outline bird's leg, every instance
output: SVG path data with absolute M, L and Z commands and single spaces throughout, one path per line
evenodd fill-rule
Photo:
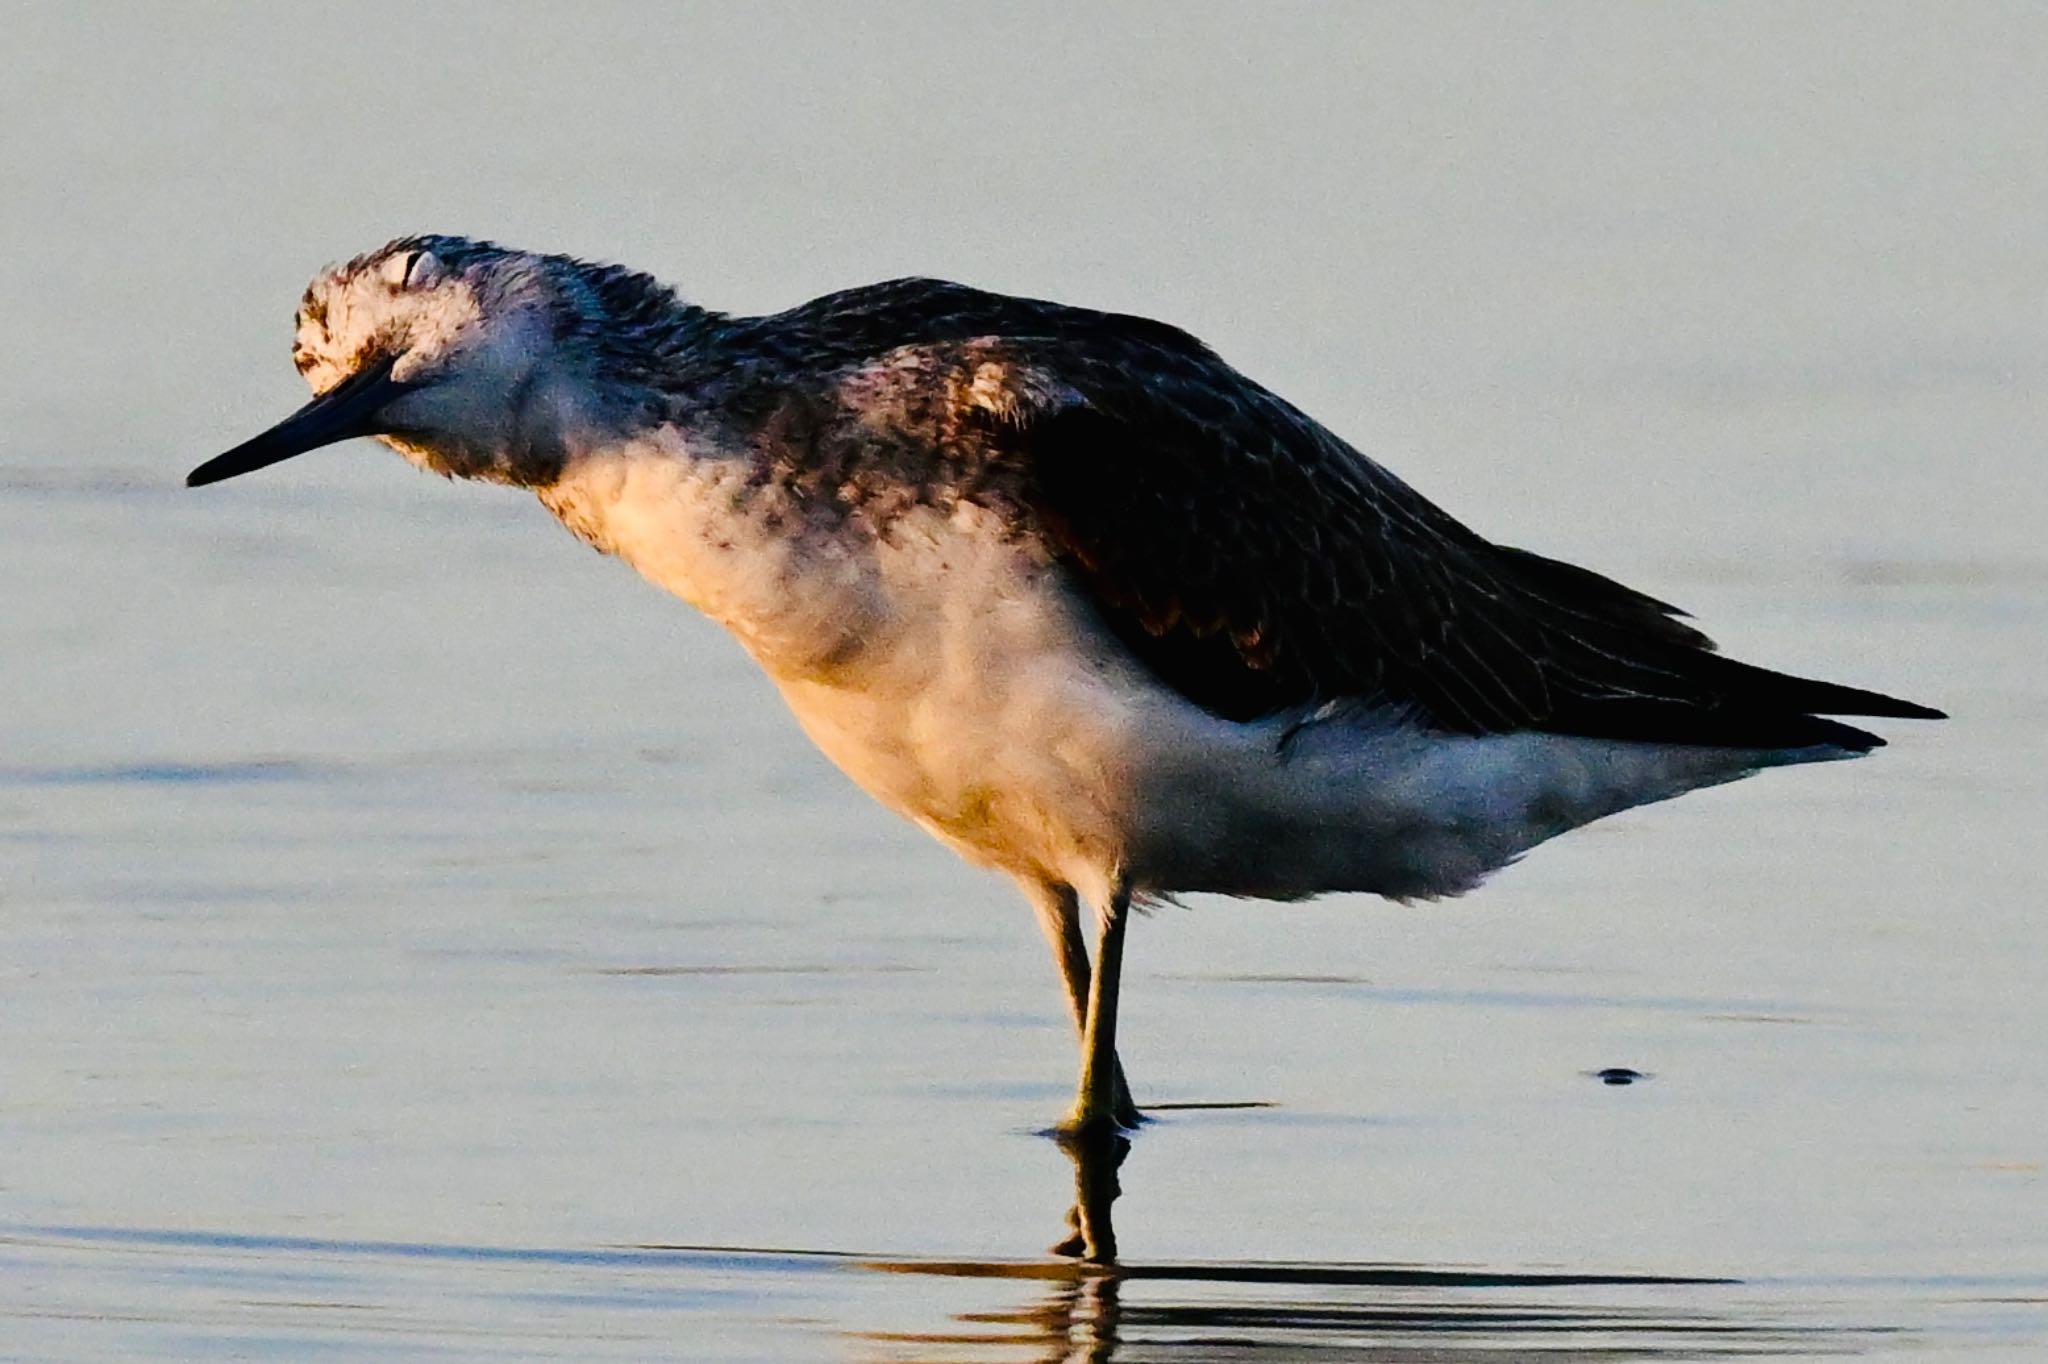
M 1118 1101 L 1120 1095 L 1129 1105 L 1115 1051 L 1115 1035 L 1123 937 L 1129 909 L 1129 890 L 1118 883 L 1099 908 L 1099 936 L 1083 1031 L 1081 1073 L 1074 1107 L 1060 1126 L 1063 1132 L 1081 1135 L 1100 1133 L 1113 1134 L 1122 1124 Z
M 1071 886 L 1057 884 L 1037 884 L 1026 888 L 1063 980 L 1070 1016 L 1085 1047 L 1092 975 L 1082 931 L 1079 898 Z M 1122 1066 L 1112 1047 L 1111 1061 L 1115 1079 L 1114 1120 L 1118 1127 L 1134 1128 L 1145 1120 L 1131 1097 Z
M 1027 890 L 1041 928 L 1054 955 L 1055 964 L 1061 975 L 1070 1015 L 1078 1032 L 1084 1035 L 1091 971 L 1080 926 L 1079 902 L 1075 891 L 1067 885 L 1031 885 Z

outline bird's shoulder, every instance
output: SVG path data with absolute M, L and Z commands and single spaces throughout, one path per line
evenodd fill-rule
M 777 313 L 732 319 L 722 332 L 721 347 L 736 363 L 756 371 L 762 379 L 801 385 L 914 346 L 942 347 L 970 341 L 1057 343 L 1071 354 L 1132 354 L 1140 351 L 1213 359 L 1213 353 L 1189 332 L 1155 319 L 997 292 L 936 278 L 906 277 L 831 292 Z
M 1150 317 L 989 290 L 948 280 L 925 277 L 903 277 L 826 294 L 779 315 L 784 326 L 812 328 L 886 346 L 924 341 L 935 342 L 988 335 L 1136 341 L 1189 354 L 1211 353 L 1201 341 L 1183 329 Z
M 1319 505 L 1294 507 L 1272 496 L 1253 516 L 1322 515 L 1321 501 L 1401 504 L 1440 534 L 1457 534 L 1458 525 L 1315 421 L 1241 373 L 1193 334 L 1152 318 L 999 293 L 939 279 L 911 277 L 829 293 L 783 312 L 736 321 L 725 333 L 726 374 L 735 389 L 727 409 L 751 416 L 757 440 L 795 455 L 823 444 L 844 445 L 834 453 L 886 466 L 915 446 L 956 465 L 995 462 L 1024 473 L 1055 503 L 1082 464 L 1113 480 L 1089 490 L 1098 499 L 1146 491 L 1132 480 L 1202 484 L 1218 499 L 1258 498 L 1310 484 Z M 1102 442 L 1137 454 L 1094 468 Z M 923 461 L 912 459 L 908 473 L 924 474 Z
M 732 320 L 721 334 L 720 407 L 743 427 L 739 434 L 788 480 L 815 489 L 866 489 L 891 480 L 917 492 L 972 495 L 1004 489 L 1016 495 L 1007 510 L 1029 522 L 1040 512 L 1056 514 L 1073 460 L 1097 438 L 1174 447 L 1197 465 L 1210 452 L 1229 457 L 1289 426 L 1297 457 L 1314 458 L 1314 424 L 1273 399 L 1191 333 L 1150 318 L 995 292 L 940 279 L 909 277 L 837 291 L 774 314 Z

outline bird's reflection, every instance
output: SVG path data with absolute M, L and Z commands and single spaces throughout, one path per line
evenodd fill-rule
M 1591 1275 L 1571 1285 L 1561 1276 L 1281 1265 L 1181 1265 L 1156 1268 L 924 1262 L 868 1265 L 896 1272 L 1035 1281 L 1022 1302 L 990 1286 L 987 1307 L 956 1312 L 945 1327 L 859 1333 L 891 1364 L 934 1364 L 964 1360 L 1026 1364 L 1216 1364 L 1311 1357 L 1332 1364 L 1496 1364 L 1505 1359 L 1687 1361 L 1818 1356 L 1862 1352 L 1885 1330 L 1747 1316 L 1733 1301 L 1709 1302 L 1683 1292 L 1684 1281 L 1604 1280 Z
M 1114 1274 L 1082 1274 L 1060 1281 L 1043 1297 L 1015 1314 L 979 1313 L 975 1320 L 993 1325 L 1011 1324 L 1040 1334 L 1039 1348 L 1031 1357 L 1046 1364 L 1106 1364 L 1115 1359 L 1121 1342 L 1119 1334 L 1121 1279 Z
M 868 1261 L 868 1269 L 936 1277 L 1031 1282 L 1023 1298 L 956 1313 L 948 1328 L 862 1333 L 902 1364 L 967 1358 L 1053 1364 L 1188 1364 L 1313 1356 L 1336 1364 L 1428 1360 L 1435 1364 L 1491 1364 L 1504 1358 L 1677 1360 L 1735 1359 L 1763 1352 L 1832 1353 L 1851 1344 L 1858 1331 L 1741 1314 L 1721 1293 L 1731 1281 L 1667 1276 L 1540 1273 L 1423 1266 L 1257 1262 L 1119 1263 L 1112 1212 L 1130 1142 L 1113 1136 L 1094 1140 L 1057 1138 L 1074 1167 L 1075 1193 L 1064 1234 L 1045 1261 Z
M 1121 1193 L 1118 1171 L 1130 1151 L 1130 1141 L 1120 1133 L 1101 1134 L 1056 1134 L 1055 1140 L 1074 1165 L 1075 1197 L 1067 1215 L 1067 1234 L 1049 1248 L 1052 1253 L 1095 1265 L 1112 1265 L 1118 1253 L 1111 1206 Z

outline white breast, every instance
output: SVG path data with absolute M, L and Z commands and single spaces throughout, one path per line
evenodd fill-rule
M 560 482 L 539 492 L 540 499 L 569 529 L 599 549 L 619 556 L 651 581 L 682 598 L 727 628 L 771 671 L 815 672 L 830 669 L 833 660 L 870 633 L 879 604 L 870 600 L 869 575 L 841 540 L 793 534 L 796 516 L 776 490 L 751 486 L 741 464 L 721 459 L 695 459 L 670 439 L 655 438 L 576 459 Z
M 1121 860 L 1141 708 L 1149 687 L 1076 615 L 1061 580 L 1030 541 L 1009 534 L 988 509 L 965 503 L 948 510 L 920 506 L 893 517 L 881 538 L 854 524 L 812 525 L 778 490 L 749 485 L 737 464 L 680 459 L 675 451 L 640 448 L 583 460 L 541 498 L 571 529 L 723 624 L 771 676 L 812 741 L 863 788 L 973 861 L 1025 877 L 1063 881 L 1096 894 Z

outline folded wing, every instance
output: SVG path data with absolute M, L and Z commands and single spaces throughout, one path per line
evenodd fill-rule
M 1823 743 L 1863 750 L 1882 740 L 1823 715 L 1938 717 L 1940 712 L 1876 693 L 1782 674 L 1727 659 L 1672 606 L 1585 569 L 1484 540 L 1297 409 L 1238 373 L 1190 337 L 1157 323 L 1002 299 L 1012 334 L 964 335 L 978 319 L 956 308 L 896 346 L 846 365 L 831 403 L 845 413 L 841 458 L 860 462 L 856 446 L 946 467 L 962 492 L 1014 498 L 1112 630 L 1160 679 L 1218 715 L 1243 720 L 1309 704 L 1354 698 L 1401 707 L 1426 726 L 1473 735 L 1529 729 L 1667 743 L 1782 749 Z

